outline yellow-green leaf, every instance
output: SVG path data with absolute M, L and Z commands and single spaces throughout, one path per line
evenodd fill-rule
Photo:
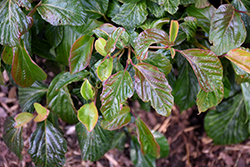
M 80 122 L 84 125 L 85 125 L 86 129 L 90 132 L 92 131 L 96 124 L 98 120 L 98 112 L 96 107 L 94 103 L 94 102 L 89 103 L 91 104 L 86 104 L 83 106 L 78 110 L 78 114 L 77 115 Z
M 112 72 L 113 66 L 113 58 L 111 57 L 109 58 L 105 58 L 97 68 L 96 72 L 98 76 L 98 78 L 102 81 L 106 81 L 104 80 L 108 79 Z
M 98 53 L 105 57 L 106 55 L 107 57 L 107 53 L 104 48 L 105 48 L 107 42 L 106 41 L 104 38 L 99 38 L 99 39 L 95 41 L 95 48 Z
M 178 21 L 172 20 L 171 19 L 169 34 L 169 39 L 171 43 L 175 43 L 174 42 L 177 36 L 179 28 L 179 25 Z
M 85 100 L 89 100 L 93 99 L 94 95 L 94 93 L 92 85 L 90 84 L 88 80 L 85 80 L 82 85 L 81 88 L 80 92 L 82 96 Z
M 34 107 L 38 114 L 35 118 L 34 121 L 37 122 L 41 122 L 45 120 L 48 116 L 50 111 L 46 108 L 42 106 L 42 105 L 38 103 L 34 103 Z
M 21 113 L 15 116 L 14 118 L 16 123 L 15 128 L 18 128 L 23 126 L 30 121 L 35 117 L 33 114 L 26 112 L 22 112 L 24 113 Z

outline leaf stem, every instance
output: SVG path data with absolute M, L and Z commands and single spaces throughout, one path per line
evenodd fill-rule
M 201 48 L 205 50 L 209 50 L 209 49 L 201 44 L 197 41 L 196 41 L 193 43 L 196 47 Z
M 168 47 L 165 46 L 150 46 L 149 49 L 165 49 L 169 47 L 167 46 Z
M 110 22 L 105 15 L 102 15 L 105 21 L 109 23 L 110 23 Z
M 230 0 L 225 0 L 228 4 L 232 4 L 228 1 Z
M 131 108 L 130 107 L 130 111 L 133 116 L 137 119 L 139 119 L 137 117 Z
M 31 16 L 32 17 L 36 11 L 37 8 L 41 5 L 42 1 L 42 0 L 29 12 L 28 16 Z
M 249 13 L 245 11 L 240 11 L 236 9 L 234 9 L 236 12 L 241 13 L 248 14 L 246 15 L 250 16 L 250 13 Z
M 131 47 L 129 47 L 128 50 L 128 60 L 131 60 Z

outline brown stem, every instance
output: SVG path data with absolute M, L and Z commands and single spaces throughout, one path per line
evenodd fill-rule
M 250 13 L 249 13 L 245 11 L 240 11 L 236 9 L 234 9 L 236 12 L 241 13 L 248 14 L 246 15 L 250 16 Z
M 29 13 L 29 14 L 27 15 L 32 17 L 36 11 L 37 8 L 41 5 L 42 1 L 40 1 Z

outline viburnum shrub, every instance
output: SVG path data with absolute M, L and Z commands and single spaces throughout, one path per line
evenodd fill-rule
M 200 113 L 210 109 L 206 115 L 204 125 L 206 132 L 213 140 L 214 144 L 229 144 L 241 142 L 249 137 L 250 131 L 250 52 L 247 47 L 250 40 L 250 0 L 239 0 L 227 1 L 216 8 L 206 0 L 40 0 L 2 0 L 0 4 L 0 31 L 1 55 L 1 71 L 6 70 L 13 84 L 18 84 L 19 103 L 22 109 L 22 113 L 6 119 L 4 126 L 4 142 L 20 159 L 23 146 L 22 131 L 25 124 L 30 121 L 37 122 L 36 129 L 30 137 L 30 145 L 29 152 L 34 163 L 38 166 L 62 166 L 65 162 L 65 154 L 67 150 L 67 144 L 58 125 L 58 118 L 70 124 L 74 124 L 83 160 L 96 161 L 109 150 L 115 148 L 123 149 L 126 141 L 131 141 L 130 149 L 131 159 L 135 166 L 155 166 L 155 159 L 168 156 L 169 149 L 168 144 L 164 135 L 149 130 L 145 123 L 139 118 L 134 110 L 130 108 L 128 101 L 138 100 L 143 108 L 148 111 L 151 105 L 157 113 L 163 116 L 169 116 L 174 103 L 178 105 L 181 111 L 185 110 L 196 104 Z M 55 75 L 52 81 L 46 79 L 49 72 Z M 0 83 L 4 84 L 1 73 Z

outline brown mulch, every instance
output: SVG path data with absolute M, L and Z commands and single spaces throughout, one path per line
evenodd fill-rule
M 166 136 L 170 145 L 170 155 L 166 158 L 156 160 L 156 166 L 159 167 L 212 167 L 250 167 L 250 141 L 249 139 L 240 144 L 224 146 L 217 146 L 213 145 L 213 141 L 206 134 L 204 130 L 203 124 L 205 113 L 199 115 L 196 107 L 195 106 L 181 113 L 178 108 L 174 105 L 171 116 L 167 117 L 160 116 L 153 111 L 149 112 L 138 110 L 135 111 L 148 126 L 151 129 L 157 130 Z M 4 75 L 5 82 L 7 86 L 0 86 L 0 167 L 33 167 L 35 166 L 28 153 L 29 143 L 29 137 L 35 129 L 36 125 L 33 121 L 24 126 L 23 134 L 24 140 L 24 148 L 22 152 L 23 160 L 21 161 L 14 155 L 16 154 L 10 152 L 3 142 L 3 125 L 7 116 L 14 116 L 20 112 L 20 108 L 18 104 L 17 88 L 9 84 L 9 80 L 5 72 Z M 82 161 L 81 158 L 81 153 L 78 144 L 74 127 L 73 125 L 68 125 L 60 121 L 60 127 L 63 131 L 68 145 L 68 150 L 66 154 L 67 161 L 66 159 L 65 167 L 80 167 L 84 166 L 97 167 L 129 167 L 133 166 L 129 153 L 130 143 L 125 143 L 125 148 L 122 152 L 116 149 L 108 151 L 101 159 L 96 162 Z M 134 107 L 138 108 L 136 101 Z

